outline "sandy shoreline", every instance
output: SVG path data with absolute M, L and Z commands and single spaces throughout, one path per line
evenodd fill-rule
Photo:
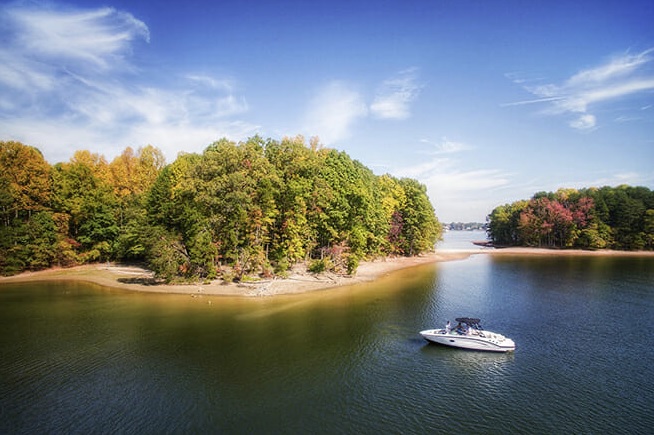
M 0 277 L 0 284 L 10 283 L 46 281 L 79 281 L 88 282 L 108 287 L 134 291 L 177 294 L 251 297 L 256 296 L 271 296 L 285 294 L 293 294 L 370 282 L 395 271 L 430 263 L 465 259 L 472 255 L 523 256 L 527 255 L 560 256 L 654 256 L 654 252 L 596 251 L 538 249 L 533 248 L 507 248 L 503 249 L 479 249 L 448 251 L 441 251 L 417 257 L 388 259 L 361 263 L 354 277 L 331 274 L 316 275 L 304 272 L 292 271 L 287 278 L 267 280 L 236 284 L 226 284 L 219 280 L 208 283 L 185 285 L 154 285 L 146 284 L 152 277 L 152 273 L 140 267 L 116 264 L 93 264 L 64 269 L 51 269 L 35 272 L 28 272 L 9 277 Z

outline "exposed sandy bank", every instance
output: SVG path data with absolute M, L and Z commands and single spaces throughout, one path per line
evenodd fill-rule
M 0 283 L 69 280 L 89 282 L 109 287 L 136 291 L 149 292 L 200 295 L 249 296 L 264 296 L 299 293 L 367 282 L 397 270 L 428 263 L 467 258 L 469 253 L 436 253 L 417 257 L 405 258 L 404 257 L 361 263 L 354 277 L 326 273 L 318 275 L 300 271 L 301 267 L 292 270 L 288 277 L 235 284 L 216 280 L 208 283 L 185 285 L 152 285 L 152 272 L 139 267 L 111 264 L 101 264 L 87 265 L 64 269 L 52 269 L 35 272 L 28 272 L 9 277 L 0 277 Z
M 503 249 L 479 249 L 448 251 L 441 251 L 423 256 L 406 258 L 402 257 L 361 263 L 354 277 L 331 274 L 316 275 L 300 271 L 300 267 L 292 271 L 288 278 L 266 280 L 237 284 L 227 284 L 218 279 L 209 283 L 186 285 L 151 285 L 152 273 L 145 269 L 133 266 L 110 264 L 98 264 L 81 266 L 65 269 L 52 269 L 36 272 L 28 272 L 9 277 L 0 277 L 0 283 L 70 280 L 90 282 L 104 286 L 135 291 L 199 295 L 250 296 L 267 296 L 300 293 L 372 281 L 394 271 L 429 263 L 464 259 L 476 254 L 495 255 L 513 255 L 520 256 L 529 255 L 602 256 L 654 256 L 654 252 L 592 251 L 536 249 L 532 248 L 507 248 Z
M 530 255 L 555 256 L 623 256 L 630 257 L 654 256 L 654 251 L 629 251 L 599 250 L 592 251 L 584 250 L 572 250 L 538 248 L 516 247 L 509 248 L 504 248 L 492 249 L 477 251 L 480 253 L 487 253 L 493 255 L 515 255 L 519 256 Z

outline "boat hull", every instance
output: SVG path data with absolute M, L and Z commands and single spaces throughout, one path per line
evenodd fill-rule
M 494 333 L 490 331 L 484 331 L 477 335 L 466 335 L 453 332 L 447 332 L 443 329 L 422 330 L 420 333 L 426 340 L 443 345 L 460 348 L 474 350 L 496 352 L 507 352 L 515 350 L 515 343 L 510 339 L 500 334 Z

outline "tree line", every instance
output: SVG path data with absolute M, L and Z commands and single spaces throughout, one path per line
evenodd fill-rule
M 615 187 L 587 188 L 578 190 L 574 189 L 561 189 L 555 192 L 538 192 L 530 200 L 522 200 L 496 207 L 488 217 L 488 232 L 490 240 L 497 246 L 520 246 L 560 248 L 635 250 L 654 250 L 654 192 L 645 187 L 635 187 L 623 185 Z
M 149 145 L 135 151 L 129 148 L 109 163 L 102 155 L 78 150 L 68 162 L 50 165 L 38 149 L 16 142 L 0 142 L 0 272 L 4 275 L 56 266 L 65 267 L 93 262 L 114 261 L 144 262 L 158 277 L 167 281 L 209 279 L 242 280 L 259 276 L 283 275 L 296 263 L 307 262 L 309 269 L 316 272 L 327 270 L 354 274 L 361 260 L 393 255 L 410 256 L 431 251 L 441 235 L 441 228 L 423 185 L 413 179 L 378 176 L 345 153 L 322 147 L 315 138 L 308 145 L 301 136 L 277 141 L 256 136 L 240 143 L 222 139 L 210 145 L 201 153 L 180 153 L 173 163 L 167 165 L 160 150 Z

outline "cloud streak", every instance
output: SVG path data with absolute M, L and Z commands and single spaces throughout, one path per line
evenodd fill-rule
M 519 84 L 537 98 L 505 104 L 504 106 L 517 106 L 531 104 L 548 104 L 545 113 L 555 115 L 570 115 L 575 118 L 568 122 L 571 127 L 580 130 L 589 130 L 595 128 L 597 124 L 597 118 L 591 111 L 591 107 L 604 102 L 608 102 L 643 92 L 654 90 L 654 73 L 651 69 L 654 47 L 636 54 L 625 54 L 616 57 L 602 65 L 581 71 L 559 84 L 552 83 L 534 86 L 528 85 L 525 81 L 513 78 L 514 83 Z
M 82 11 L 58 11 L 50 9 L 24 8 L 15 7 L 6 10 L 5 15 L 15 30 L 12 40 L 13 48 L 21 50 L 26 57 L 43 60 L 69 61 L 78 66 L 96 67 L 104 70 L 116 67 L 121 62 L 135 40 L 142 39 L 149 43 L 149 30 L 145 24 L 130 14 L 106 7 L 101 9 Z
M 336 80 L 330 82 L 319 89 L 309 103 L 305 119 L 303 130 L 310 134 L 319 136 L 324 143 L 331 144 L 349 138 L 353 128 L 359 120 L 372 117 L 383 120 L 403 120 L 411 116 L 410 105 L 418 96 L 422 86 L 416 84 L 418 68 L 411 68 L 400 72 L 381 83 L 372 102 L 368 105 L 365 95 L 354 86 L 344 81 Z
M 40 148 L 49 161 L 66 161 L 76 149 L 101 149 L 111 158 L 127 146 L 137 147 L 150 143 L 160 148 L 169 160 L 175 159 L 178 150 L 196 153 L 221 136 L 238 140 L 261 131 L 261 127 L 243 119 L 250 112 L 246 97 L 238 94 L 238 84 L 232 79 L 194 71 L 155 71 L 138 63 L 140 51 L 148 50 L 150 31 L 146 24 L 131 14 L 108 7 L 84 9 L 43 4 L 12 3 L 0 7 L 0 40 L 7 43 L 0 47 L 0 138 L 21 141 Z M 353 84 L 343 81 L 333 81 L 320 88 L 309 102 L 301 130 L 312 136 L 317 134 L 327 145 L 348 139 L 357 123 L 362 119 L 401 120 L 410 117 L 412 104 L 422 89 L 417 83 L 418 70 L 410 67 L 381 82 L 373 96 L 366 96 Z
M 432 146 L 432 149 L 428 151 L 428 154 L 432 155 L 449 154 L 453 154 L 472 149 L 471 147 L 464 143 L 450 140 L 445 137 L 443 137 L 440 142 L 434 143 L 428 139 L 421 139 L 421 142 Z
M 474 221 L 487 214 L 502 201 L 503 194 L 502 190 L 511 184 L 512 175 L 500 169 L 468 167 L 467 159 L 459 159 L 458 155 L 475 148 L 464 143 L 453 141 L 443 138 L 440 142 L 435 144 L 427 140 L 420 141 L 433 147 L 426 153 L 431 157 L 416 165 L 400 168 L 392 172 L 397 176 L 414 178 L 425 184 L 438 215 L 442 222 L 450 222 L 456 220 Z
M 3 139 L 19 140 L 42 149 L 49 160 L 60 161 L 67 159 L 74 150 L 91 147 L 104 149 L 110 155 L 117 154 L 127 146 L 137 147 L 150 143 L 162 149 L 169 160 L 174 159 L 178 150 L 198 151 L 222 136 L 238 139 L 255 133 L 259 127 L 235 118 L 249 110 L 245 97 L 235 95 L 233 81 L 204 74 L 168 72 L 174 86 L 161 87 L 152 83 L 152 71 L 142 71 L 132 58 L 137 42 L 148 42 L 150 37 L 147 25 L 128 13 L 109 8 L 86 10 L 40 7 L 0 6 L 0 16 L 4 25 L 0 35 L 7 43 L 0 50 L 0 133 Z
M 320 137 L 327 145 L 350 137 L 351 126 L 359 119 L 365 117 L 369 113 L 361 93 L 343 81 L 332 81 L 319 90 L 310 103 L 305 122 L 305 130 Z
M 370 107 L 371 113 L 378 118 L 387 119 L 407 119 L 410 115 L 410 105 L 417 97 L 422 87 L 416 83 L 417 75 L 417 68 L 411 68 L 400 72 L 394 77 L 384 81 L 378 90 L 375 98 Z

